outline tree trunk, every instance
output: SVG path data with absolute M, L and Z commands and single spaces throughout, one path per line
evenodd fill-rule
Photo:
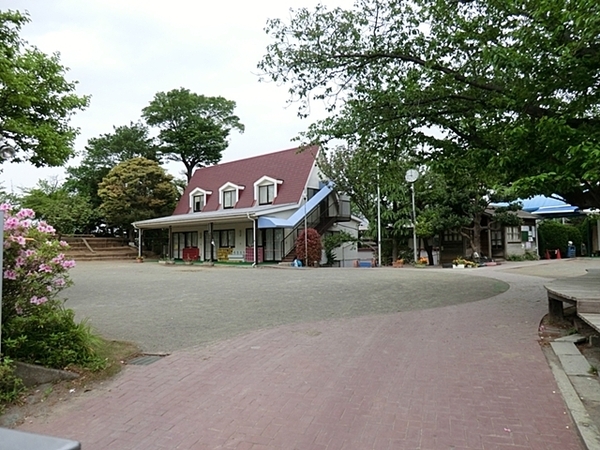
M 395 262 L 398 258 L 398 245 L 397 240 L 396 238 L 392 238 L 392 262 Z
M 471 257 L 475 251 L 477 254 L 481 255 L 481 237 L 482 227 L 481 222 L 482 218 L 482 214 L 476 214 L 474 218 L 473 227 L 473 239 L 471 243 L 471 251 L 472 249 Z

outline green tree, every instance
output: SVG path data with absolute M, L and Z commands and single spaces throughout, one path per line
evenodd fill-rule
M 245 127 L 234 114 L 236 103 L 221 97 L 208 97 L 190 92 L 188 89 L 180 88 L 165 93 L 160 91 L 143 111 L 143 116 L 148 124 L 159 129 L 159 136 L 161 143 L 161 153 L 169 160 L 182 162 L 185 167 L 185 172 L 188 183 L 192 176 L 194 169 L 219 162 L 222 157 L 222 153 L 228 146 L 227 138 L 233 129 L 243 132 Z
M 123 162 L 114 167 L 99 185 L 98 195 L 102 201 L 100 209 L 110 226 L 118 226 L 131 231 L 131 223 L 136 221 L 154 218 L 171 214 L 178 198 L 178 193 L 172 181 L 173 177 L 165 172 L 157 162 L 144 158 L 138 157 Z
M 85 108 L 88 104 L 88 97 L 75 95 L 75 83 L 64 79 L 67 69 L 61 65 L 58 54 L 48 56 L 25 42 L 19 35 L 22 26 L 29 22 L 28 16 L 18 11 L 0 11 L 0 161 L 19 162 L 27 161 L 36 166 L 60 166 L 73 155 L 72 145 L 78 130 L 69 126 L 69 121 L 74 112 Z
M 98 185 L 111 169 L 121 162 L 137 157 L 141 157 L 159 162 L 158 148 L 153 140 L 149 135 L 148 129 L 143 123 L 132 123 L 127 126 L 114 127 L 114 132 L 89 139 L 79 166 L 67 168 L 68 177 L 66 187 L 75 192 L 89 197 L 92 207 L 97 208 L 102 204 L 98 194 Z
M 97 218 L 97 212 L 91 205 L 87 196 L 70 192 L 64 185 L 60 185 L 56 179 L 52 180 L 40 180 L 36 187 L 24 190 L 20 203 L 23 208 L 33 209 L 36 213 L 36 218 L 51 223 L 59 234 L 72 234 L 89 230 Z
M 363 126 L 355 131 L 367 140 L 372 130 L 390 130 L 394 135 L 398 123 L 412 132 L 429 158 L 459 159 L 474 156 L 474 161 L 485 158 L 500 176 L 500 184 L 509 185 L 522 196 L 538 193 L 560 195 L 570 202 L 583 207 L 600 205 L 600 92 L 597 88 L 600 74 L 600 4 L 592 0 L 573 0 L 526 2 L 475 0 L 460 2 L 437 0 L 394 1 L 365 0 L 358 2 L 352 10 L 319 6 L 313 11 L 304 8 L 294 11 L 288 24 L 278 19 L 269 21 L 266 30 L 273 40 L 259 66 L 265 78 L 287 84 L 293 100 L 300 100 L 300 114 L 304 115 L 313 99 L 325 99 L 336 120 L 320 124 L 317 130 L 330 137 L 341 129 L 345 108 L 352 108 L 362 119 Z M 469 148 L 470 153 L 455 152 L 458 143 L 461 149 Z

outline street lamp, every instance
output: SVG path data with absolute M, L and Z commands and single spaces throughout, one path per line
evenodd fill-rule
M 405 180 L 411 184 L 412 211 L 412 217 L 413 239 L 413 246 L 414 262 L 416 263 L 418 258 L 417 253 L 416 221 L 415 198 L 414 182 L 419 178 L 419 172 L 414 169 L 408 169 L 405 175 Z

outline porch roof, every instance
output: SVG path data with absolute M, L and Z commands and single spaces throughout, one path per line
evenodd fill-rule
M 268 205 L 256 207 L 232 209 L 226 209 L 215 211 L 193 213 L 172 215 L 158 218 L 139 221 L 133 223 L 134 228 L 139 229 L 154 229 L 167 228 L 171 226 L 198 225 L 213 222 L 232 222 L 257 218 L 266 215 L 298 208 L 298 203 L 287 203 L 289 204 L 276 206 Z

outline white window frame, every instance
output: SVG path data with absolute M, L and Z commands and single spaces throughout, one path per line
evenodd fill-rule
M 282 184 L 283 180 L 276 179 L 268 176 L 263 176 L 254 183 L 254 198 L 255 204 L 261 205 L 264 204 L 271 204 L 276 200 L 278 193 L 278 186 Z M 267 203 L 261 203 L 259 196 L 260 191 L 260 187 L 268 186 L 273 185 L 273 198 L 271 202 Z
M 193 213 L 194 212 L 200 212 L 204 209 L 206 205 L 208 200 L 208 196 L 212 194 L 212 191 L 205 190 L 198 187 L 194 189 L 189 193 L 189 211 Z M 203 203 L 200 211 L 195 211 L 194 197 L 202 194 L 203 198 Z
M 512 243 L 520 243 L 522 240 L 521 226 L 507 226 L 506 229 L 506 234 L 507 242 Z
M 219 188 L 219 202 L 223 209 L 228 209 L 235 208 L 239 200 L 240 190 L 244 190 L 244 186 L 237 185 L 231 182 L 227 182 Z M 235 192 L 232 199 L 234 204 L 230 206 L 225 206 L 224 201 L 224 193 L 227 192 L 231 192 L 231 191 Z

